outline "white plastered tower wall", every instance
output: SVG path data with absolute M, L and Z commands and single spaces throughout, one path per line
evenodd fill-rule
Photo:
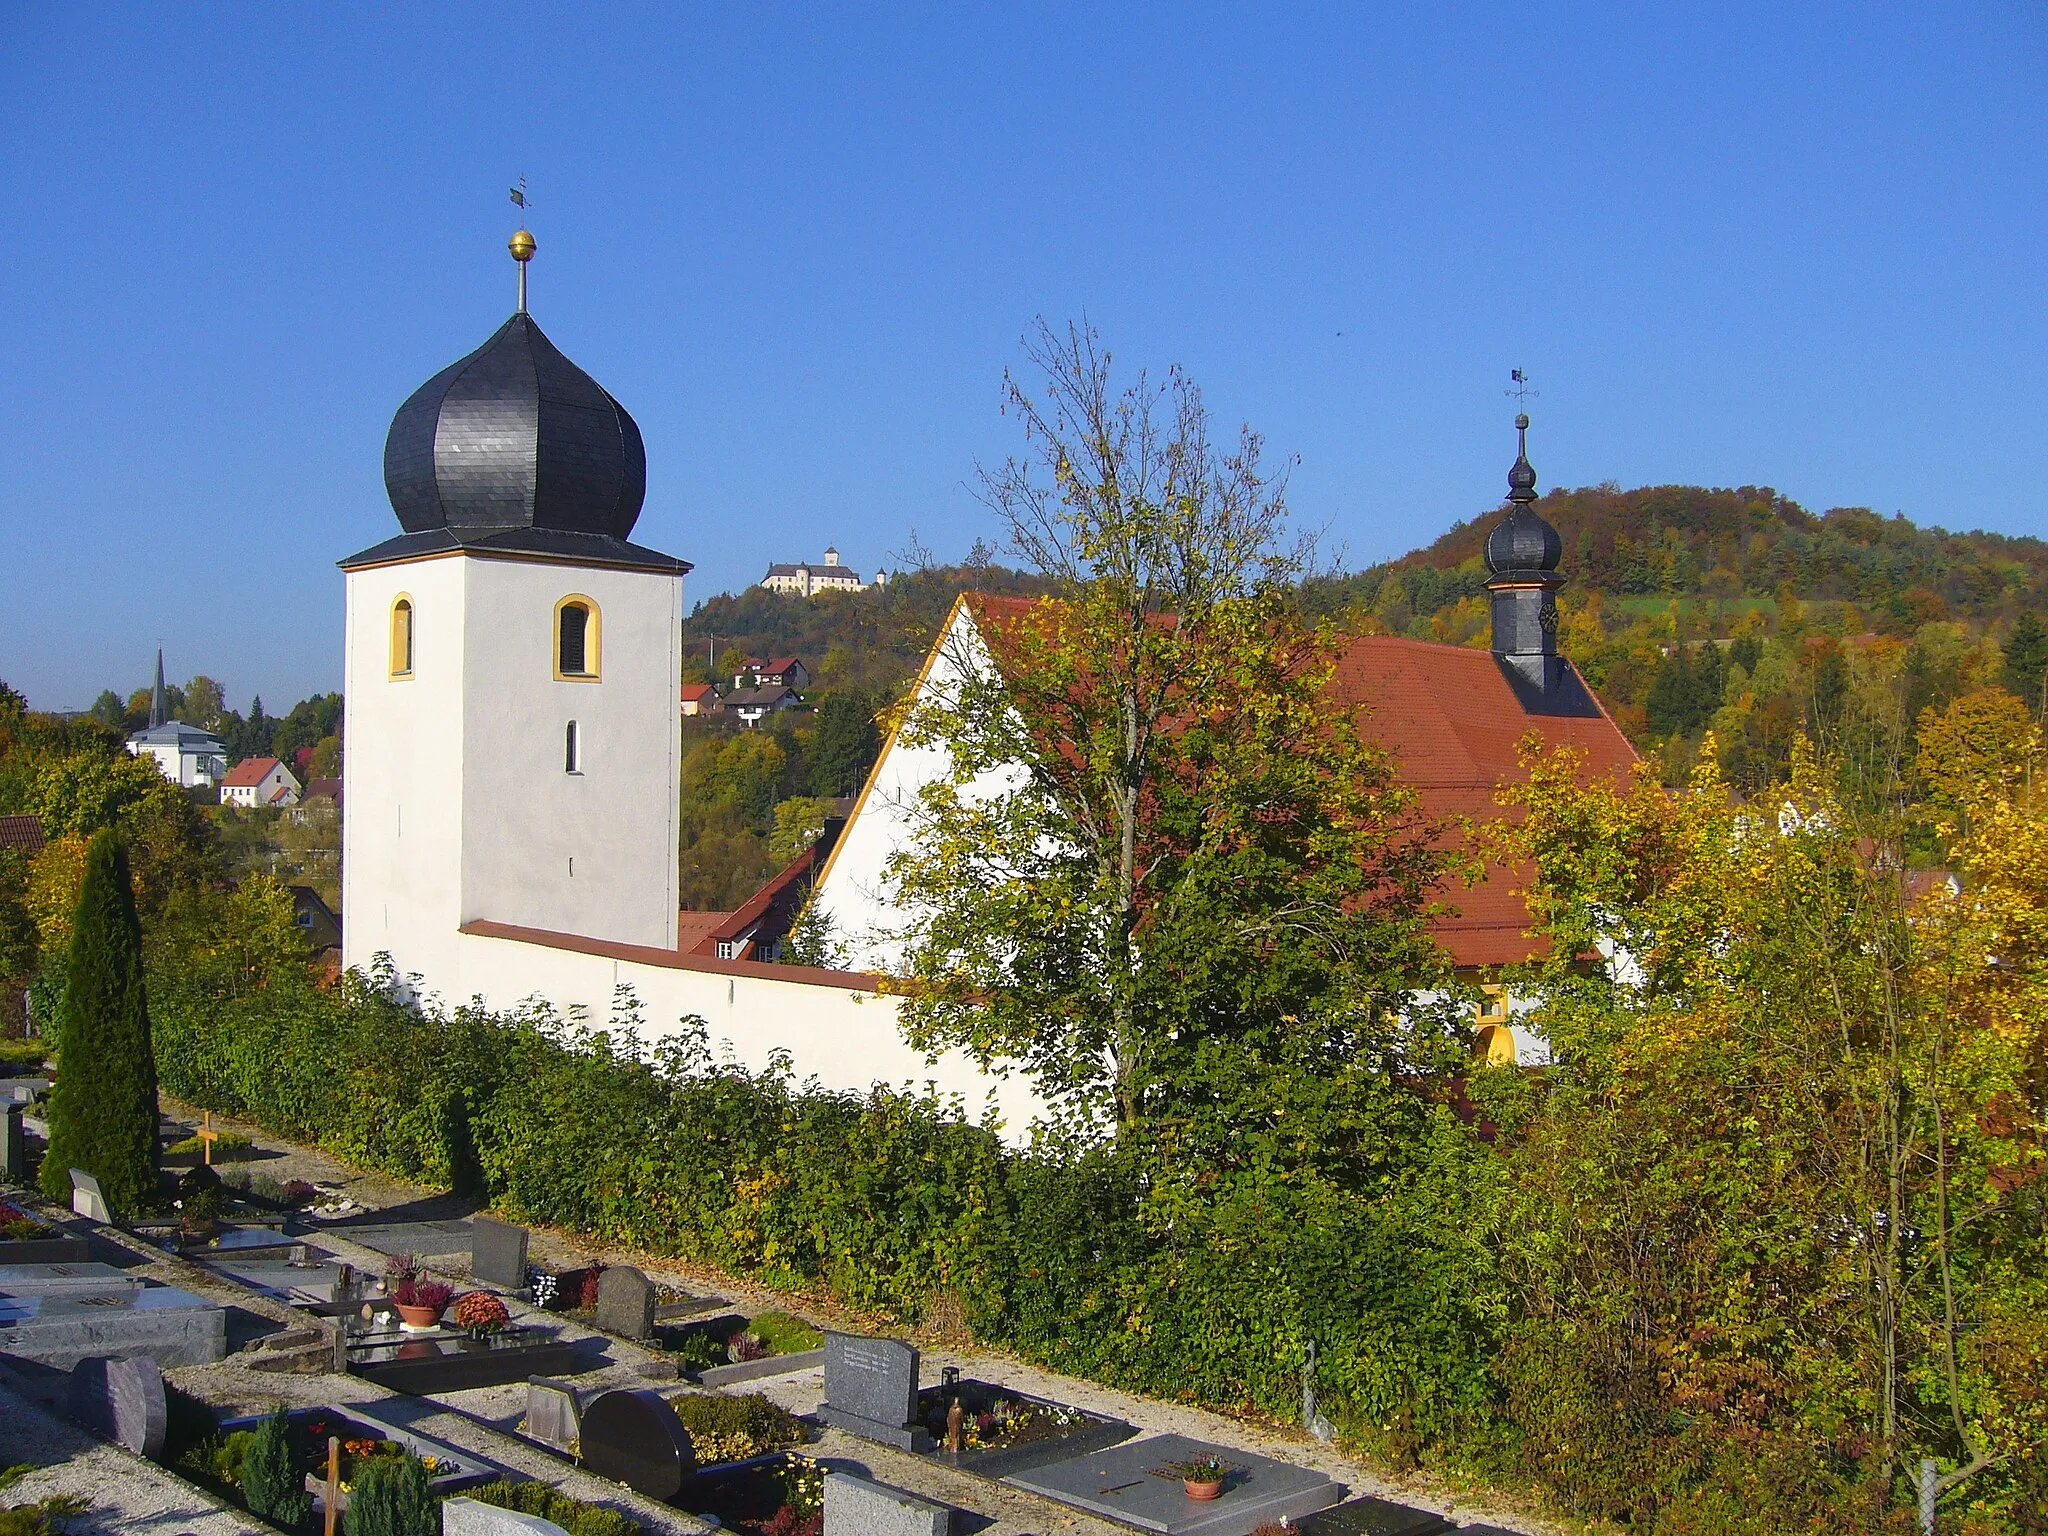
M 352 700 L 344 802 L 344 964 L 366 967 L 379 951 L 449 1000 L 461 1000 L 458 935 L 463 923 L 484 919 L 626 944 L 673 948 L 676 930 L 679 742 L 670 717 L 680 681 L 681 578 L 677 574 L 449 553 L 348 571 L 346 694 Z M 559 679 L 555 664 L 556 607 L 566 598 L 582 598 L 593 611 L 595 679 Z M 401 597 L 412 604 L 412 675 L 391 675 L 392 610 Z M 567 727 L 575 721 L 579 771 L 567 771 Z

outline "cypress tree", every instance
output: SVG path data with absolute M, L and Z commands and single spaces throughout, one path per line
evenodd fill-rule
M 95 1175 L 113 1212 L 127 1216 L 154 1205 L 158 1192 L 158 1085 L 146 1002 L 141 933 L 126 854 L 112 828 L 96 833 L 88 847 L 57 1019 L 58 1070 L 49 1112 L 50 1144 L 41 1169 L 42 1188 L 55 1200 L 69 1200 L 69 1169 L 78 1168 Z

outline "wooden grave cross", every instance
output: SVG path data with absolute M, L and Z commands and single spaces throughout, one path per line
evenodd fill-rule
M 202 1144 L 202 1154 L 204 1163 L 210 1167 L 212 1160 L 214 1145 L 220 1134 L 211 1125 L 211 1111 L 203 1111 L 202 1126 L 195 1132 L 195 1136 Z

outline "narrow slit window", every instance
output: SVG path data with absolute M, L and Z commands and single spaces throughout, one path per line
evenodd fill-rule
M 574 596 L 562 600 L 555 609 L 555 670 L 558 680 L 595 680 L 599 673 L 599 616 L 595 605 L 586 598 Z
M 576 774 L 581 773 L 580 735 L 578 721 L 571 720 L 567 723 L 565 737 L 565 773 Z
M 414 644 L 414 609 L 410 598 L 401 596 L 394 603 L 391 611 L 389 675 L 394 678 L 410 677 L 413 672 Z

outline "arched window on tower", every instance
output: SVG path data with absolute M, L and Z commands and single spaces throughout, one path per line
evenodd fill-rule
M 588 597 L 572 595 L 557 603 L 555 613 L 555 675 L 558 680 L 597 680 L 599 675 L 600 649 L 600 623 L 598 608 Z
M 581 774 L 581 745 L 578 721 L 571 720 L 567 722 L 565 737 L 565 772 L 571 774 Z
M 411 678 L 414 668 L 414 606 L 408 595 L 401 595 L 393 601 L 390 620 L 389 675 L 395 679 Z

